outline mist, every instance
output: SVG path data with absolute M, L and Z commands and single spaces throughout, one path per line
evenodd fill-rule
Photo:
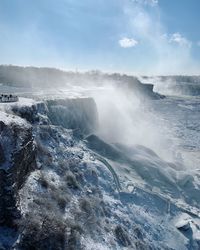
M 145 99 L 133 93 L 130 89 L 126 90 L 121 88 L 116 88 L 116 85 L 111 83 L 106 83 L 104 88 L 93 93 L 92 95 L 96 103 L 99 117 L 99 127 L 97 134 L 106 141 L 110 143 L 120 143 L 131 146 L 134 145 L 142 145 L 153 150 L 162 158 L 167 161 L 173 161 L 175 155 L 173 146 L 170 137 L 170 132 L 168 128 L 163 126 L 163 124 L 158 116 L 151 108 L 151 101 Z

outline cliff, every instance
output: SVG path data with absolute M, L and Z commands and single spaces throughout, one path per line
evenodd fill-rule
M 15 225 L 15 219 L 19 218 L 20 214 L 17 208 L 18 196 L 18 191 L 22 186 L 26 179 L 29 173 L 34 169 L 36 164 L 35 159 L 36 154 L 34 140 L 33 142 L 32 127 L 23 120 L 18 117 L 0 112 L 0 119 L 1 117 L 0 126 L 0 153 L 1 157 L 0 166 L 0 190 L 1 194 L 0 205 L 0 221 L 1 225 L 6 225 L 11 226 Z
M 98 123 L 98 116 L 96 104 L 92 98 L 69 98 L 71 99 L 67 99 L 49 100 L 47 102 L 47 109 L 48 107 L 47 115 L 51 123 L 51 124 L 63 126 L 65 128 L 70 129 L 79 130 L 84 134 L 92 133 L 93 132 L 97 129 Z
M 39 101 L 20 99 L 18 104 L 0 105 L 0 132 L 0 186 L 0 216 L 1 220 L 0 233 L 0 248 L 5 249 L 13 248 L 18 250 L 31 249 L 71 249 L 76 250 L 87 249 L 137 249 L 188 249 L 192 247 L 196 250 L 199 246 L 198 236 L 199 206 L 199 190 L 190 176 L 183 174 L 179 165 L 173 165 L 164 161 L 150 149 L 136 145 L 132 147 L 119 144 L 111 144 L 92 134 L 98 127 L 98 111 L 93 98 L 72 98 L 68 99 L 52 99 Z M 16 229 L 12 241 L 8 231 Z M 83 136 L 77 137 L 76 133 L 78 129 Z M 185 201 L 184 205 L 179 201 Z M 191 230 L 195 231 L 192 235 Z
M 196 75 L 192 76 L 182 75 L 174 75 L 170 76 L 166 76 L 148 77 L 143 77 L 142 81 L 143 80 L 146 81 L 150 81 L 151 83 L 155 85 L 155 89 L 160 93 L 163 93 L 167 95 L 182 95 L 195 96 L 199 96 L 200 94 L 200 76 Z

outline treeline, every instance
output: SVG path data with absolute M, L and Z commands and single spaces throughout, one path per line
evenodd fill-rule
M 160 76 L 161 79 L 165 81 L 167 80 L 167 81 L 169 80 L 174 82 L 178 84 L 179 83 L 185 83 L 200 84 L 200 75 L 194 75 L 190 76 L 184 75 L 178 75 L 174 76 Z
M 64 71 L 59 69 L 51 68 L 25 67 L 8 65 L 7 65 L 0 65 L 0 83 L 8 84 L 14 86 L 31 87 L 35 87 L 40 86 L 38 87 L 61 86 L 71 84 L 81 85 L 85 83 L 94 83 L 99 85 L 103 84 L 106 80 L 111 81 L 120 82 L 124 81 L 125 82 L 130 82 L 136 85 L 140 85 L 141 84 L 136 77 L 118 74 L 119 73 L 109 74 L 103 73 L 99 71 L 91 71 L 83 73 L 79 72 L 68 71 Z
M 116 73 L 109 74 L 100 72 L 95 70 L 82 73 L 83 72 L 65 71 L 59 69 L 42 67 L 44 68 L 34 67 L 25 67 L 9 65 L 0 65 L 0 83 L 5 84 L 16 87 L 39 88 L 44 88 L 42 89 L 51 88 L 55 88 L 71 86 L 80 86 L 84 87 L 93 86 L 103 86 L 107 84 L 113 84 L 117 87 L 121 88 L 129 94 L 144 95 L 150 98 L 160 98 L 161 96 L 153 92 L 153 84 L 143 84 L 139 81 L 137 77 Z

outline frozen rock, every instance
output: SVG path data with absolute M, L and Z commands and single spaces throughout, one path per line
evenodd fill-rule
M 116 238 L 120 245 L 124 247 L 127 247 L 131 245 L 131 243 L 127 233 L 125 231 L 121 226 L 117 226 L 114 231 L 115 233 Z
M 187 220 L 181 220 L 177 222 L 175 226 L 176 226 L 177 229 L 181 230 L 186 231 L 190 229 L 190 222 Z
M 13 116 L 0 112 L 0 139 L 1 143 L 0 152 L 1 156 L 0 169 L 0 193 L 1 197 L 0 202 L 0 223 L 3 224 L 12 226 L 15 219 L 19 217 L 19 212 L 17 208 L 17 195 L 18 191 L 22 186 L 25 181 L 27 176 L 35 167 L 35 149 L 32 132 L 32 127 L 19 117 Z

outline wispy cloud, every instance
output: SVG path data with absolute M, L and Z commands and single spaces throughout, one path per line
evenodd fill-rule
M 145 53 L 141 54 L 141 71 L 147 72 L 147 74 L 186 74 L 185 70 L 187 69 L 187 73 L 194 73 L 198 71 L 199 63 L 193 58 L 191 49 L 192 47 L 192 42 L 185 37 L 181 33 L 177 32 L 171 34 L 167 34 L 167 28 L 162 21 L 161 16 L 161 12 L 157 1 L 156 0 L 157 6 L 150 11 L 142 4 L 136 4 L 133 2 L 127 1 L 124 7 L 124 14 L 127 19 L 127 25 L 130 36 L 134 37 L 139 40 L 143 47 L 145 46 Z M 153 63 L 148 63 L 146 62 L 151 59 Z M 141 3 L 139 0 L 136 2 Z
M 200 48 L 200 41 L 198 41 L 197 43 L 197 47 L 198 45 Z
M 175 33 L 173 34 L 172 34 L 169 40 L 170 43 L 175 43 L 181 46 L 185 46 L 190 48 L 192 46 L 192 42 L 190 41 L 182 35 L 179 33 Z
M 119 45 L 123 48 L 128 48 L 135 47 L 138 43 L 138 41 L 134 40 L 136 39 L 130 38 L 125 37 L 119 40 Z
M 160 1 L 156 0 L 132 0 L 132 2 L 140 4 L 149 5 L 154 6 L 158 5 L 158 2 Z

